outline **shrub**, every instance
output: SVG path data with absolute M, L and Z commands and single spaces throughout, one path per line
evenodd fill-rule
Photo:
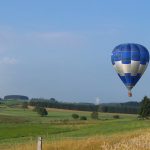
M 36 106 L 33 111 L 36 111 L 41 117 L 49 115 L 48 114 L 48 113 L 46 109 L 47 108 Z
M 91 114 L 91 118 L 94 119 L 98 119 L 98 112 L 94 111 L 96 112 L 92 112 Z
M 114 115 L 113 118 L 115 119 L 119 119 L 121 117 L 118 115 Z
M 87 117 L 86 116 L 82 116 L 81 115 L 80 120 L 87 120 Z
M 77 114 L 72 114 L 72 118 L 74 119 L 78 119 L 79 117 L 79 115 Z
M 48 114 L 47 110 L 45 109 L 47 108 L 41 107 L 40 107 L 38 111 L 38 114 L 43 117 L 43 116 L 47 116 Z

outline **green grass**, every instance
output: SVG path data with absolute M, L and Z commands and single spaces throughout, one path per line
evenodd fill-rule
M 0 140 L 2 140 L 12 138 L 28 137 L 40 135 L 50 135 L 48 134 L 52 135 L 63 132 L 67 132 L 68 130 L 68 132 L 72 130 L 72 128 L 65 127 L 61 127 L 53 125 L 44 124 L 40 125 L 42 124 L 10 124 L 12 125 L 8 124 L 1 124 L 0 127 Z M 6 127 L 6 131 L 5 129 Z
M 104 135 L 108 135 L 121 132 L 134 131 L 132 130 L 140 129 L 149 128 L 150 126 L 150 121 L 141 121 L 126 119 L 127 120 L 123 119 L 121 120 L 102 121 L 104 122 L 101 121 L 96 123 L 97 124 L 85 126 L 84 128 L 80 128 L 80 130 L 68 132 L 66 135 L 68 136 L 79 137 L 87 136 Z
M 16 100 L 18 99 L 14 100 L 10 99 L 11 100 L 3 100 L 2 103 L 7 106 L 13 106 L 11 107 L 15 106 L 20 105 L 24 102 L 26 101 L 24 100 Z
M 148 120 L 137 120 L 137 115 L 133 115 L 119 114 L 120 115 L 120 119 L 113 119 L 113 113 L 99 113 L 99 120 L 92 120 L 90 117 L 91 112 L 73 111 L 62 110 L 54 109 L 48 109 L 49 112 L 47 117 L 41 117 L 35 112 L 34 112 L 30 109 L 24 110 L 20 108 L 12 108 L 6 107 L 2 106 L 4 107 L 0 107 L 0 144 L 6 144 L 11 142 L 14 143 L 27 141 L 38 136 L 42 136 L 47 139 L 51 138 L 56 139 L 64 138 L 68 137 L 75 138 L 89 137 L 97 135 L 107 135 L 119 133 L 129 132 L 135 130 L 141 129 L 150 128 L 150 121 Z M 87 121 L 73 120 L 71 116 L 74 113 L 76 113 L 83 116 L 85 116 L 89 119 Z

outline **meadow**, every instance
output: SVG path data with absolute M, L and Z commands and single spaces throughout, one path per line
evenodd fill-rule
M 132 149 L 138 149 L 138 147 L 143 148 L 139 146 L 141 141 L 145 142 L 143 150 L 149 149 L 149 145 L 150 133 L 149 135 L 150 127 L 150 120 L 138 120 L 136 115 L 123 114 L 119 114 L 120 119 L 115 119 L 112 117 L 116 114 L 110 113 L 99 113 L 99 120 L 94 120 L 90 118 L 91 112 L 78 111 L 55 109 L 47 109 L 48 113 L 48 117 L 40 117 L 37 113 L 32 110 L 34 108 L 30 107 L 28 109 L 24 109 L 17 107 L 12 108 L 7 105 L 0 105 L 0 149 L 17 150 L 31 150 L 36 149 L 36 142 L 38 135 L 43 137 L 43 143 L 44 150 L 80 150 L 88 150 L 111 149 L 116 149 L 113 147 L 117 147 L 123 146 L 122 150 L 123 149 L 132 147 Z M 86 116 L 88 120 L 75 120 L 70 116 L 75 113 L 81 116 Z

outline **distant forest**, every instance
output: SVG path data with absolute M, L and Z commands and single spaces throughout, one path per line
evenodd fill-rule
M 26 96 L 20 95 L 6 95 L 3 100 L 1 98 L 1 101 L 14 100 L 21 100 L 22 102 L 25 101 L 31 106 L 36 106 L 48 108 L 52 108 L 65 109 L 73 110 L 90 111 L 108 112 L 111 113 L 119 113 L 134 114 L 138 114 L 140 109 L 140 102 L 136 102 L 130 101 L 132 102 L 118 103 L 103 103 L 98 105 L 91 103 L 75 103 L 63 102 L 59 101 L 54 98 L 47 99 L 41 98 L 33 98 L 29 100 L 30 99 Z
M 134 114 L 138 114 L 140 107 L 140 103 L 136 102 L 132 102 L 118 103 L 107 103 L 96 105 L 92 103 L 74 103 L 60 102 L 54 99 L 55 98 L 48 99 L 50 100 L 44 99 L 40 99 L 34 98 L 30 100 L 29 103 L 30 106 L 37 106 L 49 108 L 67 109 L 72 110 L 90 111 L 108 112 L 111 113 L 119 113 Z
M 22 100 L 26 100 L 30 99 L 26 96 L 20 95 L 6 95 L 4 98 L 4 100 L 17 99 Z

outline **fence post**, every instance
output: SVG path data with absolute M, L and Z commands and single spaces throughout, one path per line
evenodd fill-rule
M 42 150 L 42 137 L 38 137 L 37 148 L 37 150 Z

